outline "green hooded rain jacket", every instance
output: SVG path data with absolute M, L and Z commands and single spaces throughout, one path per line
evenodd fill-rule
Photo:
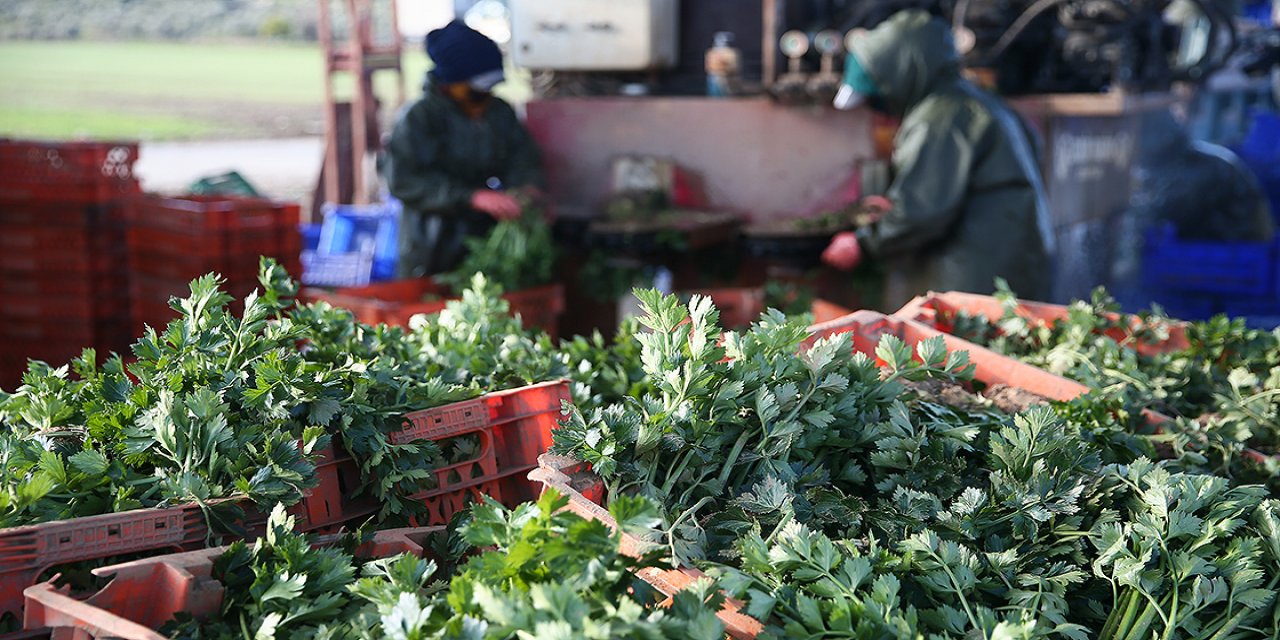
M 1050 295 L 1052 232 L 1035 152 L 1021 121 L 999 101 L 962 78 L 948 25 L 920 10 L 901 11 L 853 43 L 852 52 L 876 84 L 885 109 L 902 119 L 892 158 L 893 179 L 886 195 L 894 205 L 878 223 L 860 232 L 860 244 L 872 257 L 884 260 L 890 273 L 885 303 L 891 309 L 928 290 L 956 290 L 980 293 L 993 292 L 995 279 L 1002 276 L 1021 297 L 1044 300 Z
M 469 203 L 472 194 L 496 180 L 504 190 L 543 185 L 538 148 L 510 105 L 495 97 L 482 116 L 472 120 L 457 104 L 428 81 L 422 98 L 409 106 L 399 115 L 382 158 L 381 169 L 391 194 L 403 203 L 404 211 L 400 229 L 400 277 L 419 277 L 453 269 L 465 254 L 464 238 L 485 233 L 495 224 L 488 215 L 472 210 Z

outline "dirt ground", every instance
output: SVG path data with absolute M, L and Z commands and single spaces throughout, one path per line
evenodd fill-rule
M 203 178 L 236 170 L 261 193 L 274 198 L 300 202 L 307 214 L 323 161 L 324 148 L 322 111 L 306 106 L 274 107 L 228 103 L 211 104 L 188 101 L 169 101 L 163 107 L 166 113 L 208 119 L 219 110 L 235 110 L 236 131 L 250 131 L 251 135 L 238 134 L 230 129 L 213 138 L 194 140 L 143 141 L 135 170 L 147 191 L 176 194 L 185 192 L 192 183 Z M 376 179 L 371 159 L 365 173 Z
M 915 382 L 906 382 L 905 386 L 927 399 L 963 410 L 976 411 L 992 405 L 1001 412 L 1012 415 L 1022 412 L 1033 406 L 1046 403 L 1046 399 L 1034 393 L 1000 384 L 990 386 L 980 395 L 972 393 L 958 383 L 940 380 L 926 380 Z

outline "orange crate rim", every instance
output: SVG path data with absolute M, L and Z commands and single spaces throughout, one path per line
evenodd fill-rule
M 223 587 L 212 576 L 213 561 L 227 549 L 220 547 L 145 559 L 96 569 L 92 572 L 100 578 L 111 577 L 113 582 L 85 600 L 76 599 L 54 586 L 53 580 L 24 589 L 25 603 L 24 628 L 30 630 L 50 628 L 54 637 L 63 637 L 63 632 L 71 631 L 70 637 L 118 638 L 122 640 L 162 640 L 166 637 L 154 631 L 181 611 L 200 617 L 216 616 L 222 605 Z M 376 533 L 372 541 L 357 550 L 357 555 L 364 557 L 387 557 L 403 553 L 411 553 L 420 557 L 427 555 L 424 538 L 443 530 L 442 526 L 410 529 L 394 529 Z M 317 541 L 318 546 L 332 545 L 337 539 L 330 535 Z
M 940 293 L 932 292 L 915 298 L 893 314 L 897 317 L 915 320 L 945 331 L 949 330 L 951 318 L 960 313 L 986 318 L 993 322 L 999 321 L 1005 314 L 1004 305 L 993 296 L 954 291 Z M 1019 300 L 1014 313 L 1034 324 L 1047 325 L 1069 317 L 1070 308 L 1063 305 L 1041 302 Z M 1169 338 L 1159 342 L 1137 342 L 1132 346 L 1139 354 L 1152 355 L 1187 349 L 1186 323 L 1181 321 L 1169 321 Z M 1134 314 L 1109 313 L 1108 320 L 1121 321 L 1131 328 L 1138 328 L 1143 321 Z M 1117 334 L 1107 334 L 1114 339 L 1123 340 L 1126 336 L 1122 331 Z

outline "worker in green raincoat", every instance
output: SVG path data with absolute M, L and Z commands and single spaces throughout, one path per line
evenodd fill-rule
M 1007 107 L 960 76 L 958 59 L 948 24 L 919 9 L 898 12 L 872 30 L 851 40 L 844 82 L 836 98 L 836 107 L 849 110 L 863 103 L 901 119 L 891 163 L 892 181 L 886 194 L 887 204 L 876 222 L 862 230 L 837 235 L 822 257 L 835 268 L 852 269 L 867 255 L 884 261 L 889 273 L 884 304 L 891 309 L 928 290 L 990 293 L 997 277 L 1004 278 L 1021 297 L 1044 300 L 1050 294 L 1052 231 L 1035 153 L 1022 123 Z
M 407 107 L 398 118 L 383 155 L 381 169 L 391 194 L 402 202 L 404 211 L 400 229 L 400 277 L 419 277 L 453 269 L 465 255 L 464 238 L 485 233 L 498 221 L 521 216 L 521 206 L 511 194 L 514 190 L 539 189 L 544 182 L 537 147 L 509 104 L 492 95 L 492 88 L 504 79 L 502 53 L 493 41 L 457 20 L 426 35 L 425 48 L 435 67 L 428 74 L 421 99 Z

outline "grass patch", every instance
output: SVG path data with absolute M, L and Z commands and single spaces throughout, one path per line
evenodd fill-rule
M 323 53 L 317 44 L 172 43 L 168 42 L 8 41 L 0 43 L 0 135 L 52 138 L 106 138 L 173 139 L 226 136 L 261 137 L 315 133 L 324 97 Z M 403 64 L 407 100 L 414 100 L 421 92 L 422 78 L 429 64 L 419 47 L 406 47 Z M 530 94 L 527 75 L 510 69 L 507 82 L 497 92 L 514 103 L 527 100 Z M 375 74 L 375 89 L 386 105 L 395 101 L 395 77 L 390 73 Z M 350 95 L 351 79 L 341 75 L 335 89 L 340 98 Z M 284 131 L 270 125 L 276 115 L 292 118 L 293 127 Z
M 0 104 L 0 134 L 47 139 L 87 138 L 98 139 L 152 139 L 197 138 L 210 135 L 219 130 L 217 123 L 167 116 L 127 114 L 108 110 L 74 109 L 46 109 Z
M 0 58 L 6 61 L 0 68 L 0 86 L 6 87 L 4 100 L 47 101 L 73 101 L 79 96 L 167 99 L 178 97 L 186 100 L 240 98 L 250 101 L 280 104 L 304 104 L 317 102 L 316 87 L 322 87 L 323 57 L 318 48 L 299 45 L 195 44 L 156 42 L 108 42 L 58 41 L 50 42 L 0 42 Z

